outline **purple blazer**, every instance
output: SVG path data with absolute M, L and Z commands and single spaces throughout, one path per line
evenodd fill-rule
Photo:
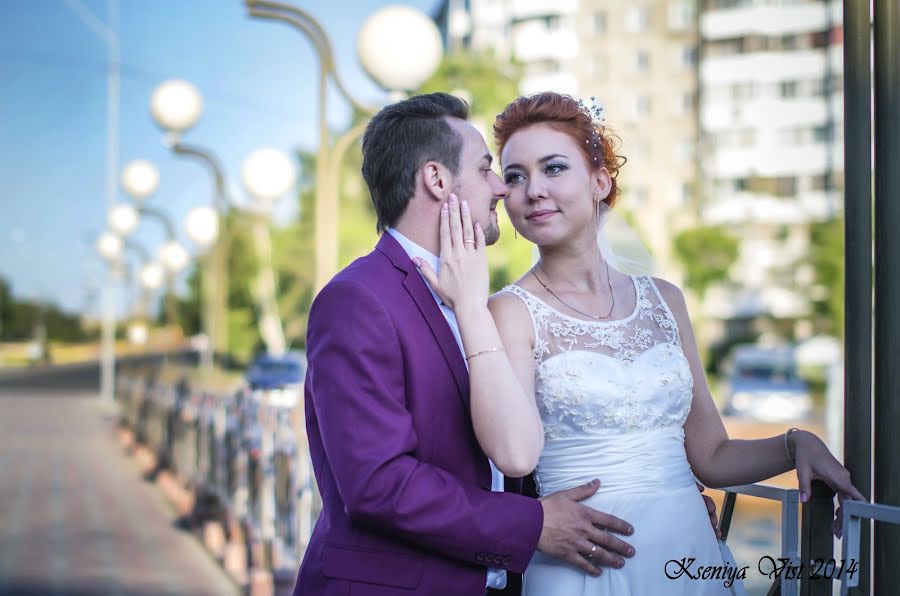
M 317 296 L 310 311 L 307 339 L 308 370 L 305 387 L 306 424 L 315 475 L 324 505 L 299 571 L 294 596 L 484 595 L 487 567 L 523 572 L 535 551 L 544 519 L 540 502 L 514 493 L 492 493 L 489 461 L 478 445 L 470 420 L 468 371 L 450 328 L 411 259 L 391 235 L 383 234 L 374 251 L 340 271 Z

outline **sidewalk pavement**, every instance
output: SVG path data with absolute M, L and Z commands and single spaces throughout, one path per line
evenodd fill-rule
M 96 595 L 235 595 L 239 591 L 194 537 L 173 527 L 175 515 L 156 487 L 143 481 L 136 466 L 129 460 L 114 437 L 111 412 L 94 393 L 75 390 L 68 392 L 20 389 L 0 392 L 0 595 Z

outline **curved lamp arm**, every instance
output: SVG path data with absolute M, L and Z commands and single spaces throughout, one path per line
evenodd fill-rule
M 123 243 L 123 248 L 128 249 L 138 255 L 141 261 L 141 266 L 145 265 L 151 261 L 151 256 L 147 249 L 142 245 L 130 239 L 126 239 Z
M 330 41 L 324 29 L 314 17 L 304 10 L 285 3 L 268 0 L 245 0 L 250 16 L 282 21 L 294 26 L 304 32 L 312 41 L 327 73 L 331 75 L 339 91 L 350 104 L 359 111 L 371 115 L 375 113 L 376 109 L 357 100 L 349 91 L 341 79 L 337 70 Z
M 175 228 L 170 218 L 163 212 L 154 208 L 141 205 L 136 210 L 142 215 L 147 215 L 161 222 L 165 229 L 166 237 L 169 241 L 177 240 L 177 236 Z
M 227 194 L 226 188 L 224 171 L 218 159 L 211 151 L 196 145 L 184 144 L 177 140 L 171 145 L 171 149 L 177 154 L 195 158 L 201 161 L 209 170 L 212 175 L 216 193 L 216 206 L 220 213 L 224 213 L 232 203 Z

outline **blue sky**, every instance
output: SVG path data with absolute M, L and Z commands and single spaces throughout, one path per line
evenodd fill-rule
M 33 0 L 0 3 L 0 249 L 0 275 L 10 281 L 17 296 L 53 301 L 72 311 L 97 310 L 90 291 L 102 281 L 103 268 L 91 241 L 106 227 L 106 44 L 78 16 L 71 5 L 78 4 L 107 22 L 107 0 Z M 204 170 L 194 162 L 174 157 L 161 143 L 161 135 L 148 114 L 149 97 L 156 85 L 170 78 L 184 78 L 194 83 L 204 95 L 206 113 L 184 140 L 213 148 L 225 165 L 233 186 L 237 186 L 240 163 L 255 148 L 272 147 L 286 151 L 316 145 L 316 101 L 317 63 L 312 45 L 298 32 L 284 24 L 248 18 L 242 0 L 120 0 L 121 87 L 120 165 L 137 158 L 149 159 L 159 167 L 162 183 L 151 204 L 167 212 L 177 223 L 182 242 L 193 252 L 180 224 L 191 207 L 211 201 L 212 185 Z M 367 15 L 393 2 L 389 0 L 320 1 L 296 3 L 319 19 L 331 37 L 341 76 L 361 100 L 375 104 L 383 100 L 383 93 L 362 71 L 356 57 L 356 35 Z M 142 223 L 133 238 L 153 251 L 164 239 L 160 226 L 149 220 Z M 328 116 L 332 125 L 344 124 L 349 113 L 343 100 L 332 91 Z M 431 14 L 439 0 L 410 0 L 405 3 Z

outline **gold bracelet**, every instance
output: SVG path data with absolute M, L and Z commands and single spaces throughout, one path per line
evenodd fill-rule
M 504 348 L 501 346 L 496 347 L 480 351 L 470 354 L 466 355 L 465 360 L 468 361 L 471 359 L 484 354 L 501 351 L 504 351 Z
M 793 427 L 786 431 L 784 438 L 785 448 L 788 456 L 794 465 L 796 465 L 796 461 L 795 456 L 792 456 L 790 450 L 788 442 L 788 437 L 794 432 L 800 429 Z

